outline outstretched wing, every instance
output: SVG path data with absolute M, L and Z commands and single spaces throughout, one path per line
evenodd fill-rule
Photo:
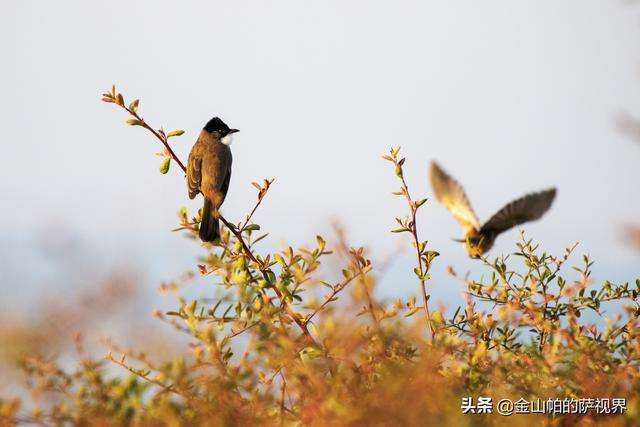
M 431 161 L 429 174 L 432 188 L 438 201 L 442 203 L 453 215 L 466 231 L 473 229 L 478 229 L 480 226 L 476 215 L 471 206 L 462 186 L 445 172 L 440 167 L 435 161 Z
M 556 189 L 552 188 L 541 192 L 530 194 L 509 203 L 492 216 L 482 227 L 481 232 L 493 232 L 497 234 L 501 233 L 515 226 L 530 221 L 536 220 L 543 216 L 551 206 L 556 194 Z
M 187 176 L 187 183 L 189 194 L 189 198 L 193 200 L 200 191 L 200 187 L 202 175 L 201 173 L 202 159 L 203 155 L 200 142 L 196 142 L 189 155 L 186 174 Z

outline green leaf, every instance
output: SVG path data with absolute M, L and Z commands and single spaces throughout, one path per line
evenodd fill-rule
M 133 118 L 126 120 L 126 122 L 127 124 L 131 126 L 142 126 L 143 124 L 144 123 L 140 120 Z
M 159 169 L 162 174 L 166 174 L 169 170 L 171 161 L 171 158 L 167 157 L 163 159 L 160 165 Z
M 272 284 L 276 282 L 276 276 L 274 272 L 270 270 L 266 270 L 265 273 L 266 278 L 268 282 L 268 283 Z
M 245 231 L 251 231 L 260 230 L 260 226 L 256 224 L 249 224 L 242 230 Z
M 285 266 L 286 264 L 285 260 L 284 259 L 281 255 L 276 253 L 273 257 L 276 262 L 282 266 Z
M 415 202 L 415 207 L 418 208 L 424 204 L 428 199 L 424 198 L 426 199 L 422 199 Z
M 427 251 L 425 255 L 427 261 L 429 264 L 432 260 L 440 255 L 439 252 L 435 251 Z
M 411 309 L 403 316 L 408 317 L 409 317 L 415 314 L 419 309 L 420 308 L 415 307 Z
M 332 290 L 333 290 L 333 286 L 329 283 L 325 281 L 321 281 L 323 280 L 319 281 L 320 284 Z
M 410 231 L 412 230 L 402 227 L 404 228 L 399 228 L 391 230 L 392 233 L 398 233 Z
M 180 136 L 184 134 L 185 133 L 184 130 L 178 129 L 177 129 L 168 133 L 167 136 L 168 138 L 176 136 Z

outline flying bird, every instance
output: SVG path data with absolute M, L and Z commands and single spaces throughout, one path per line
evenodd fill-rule
M 463 242 L 466 250 L 470 257 L 477 258 L 491 249 L 498 235 L 517 225 L 541 218 L 551 206 L 556 194 L 556 189 L 554 188 L 526 195 L 509 203 L 502 208 L 481 226 L 477 217 L 462 186 L 442 169 L 436 162 L 432 161 L 430 167 L 430 181 L 437 200 L 443 204 L 453 215 L 463 228 L 464 238 L 458 241 Z
M 213 117 L 203 128 L 188 157 L 187 172 L 187 184 L 190 199 L 194 199 L 198 193 L 202 193 L 204 199 L 199 230 L 199 237 L 204 242 L 215 242 L 219 237 L 219 210 L 226 196 L 229 186 L 231 174 L 232 158 L 230 147 L 232 134 L 237 133 L 238 129 L 230 129 L 219 117 Z

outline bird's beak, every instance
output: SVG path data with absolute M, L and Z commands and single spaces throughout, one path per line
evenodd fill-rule
M 229 134 L 231 134 L 239 132 L 239 130 L 237 129 L 229 129 L 228 135 Z
M 466 242 L 466 239 L 461 239 L 453 238 L 451 239 L 455 242 L 462 243 Z

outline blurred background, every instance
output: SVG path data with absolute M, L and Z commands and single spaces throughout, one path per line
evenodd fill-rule
M 619 130 L 618 119 L 624 112 L 640 114 L 640 12 L 632 3 L 620 1 L 446 1 L 274 1 L 192 2 L 187 6 L 168 1 L 48 2 L 22 0 L 4 2 L 0 24 L 2 102 L 3 165 L 0 169 L 0 311 L 34 317 L 49 296 L 59 296 L 67 304 L 91 308 L 98 301 L 106 323 L 111 300 L 91 290 L 110 280 L 112 271 L 127 272 L 142 288 L 132 293 L 115 292 L 133 304 L 132 310 L 147 317 L 158 302 L 157 286 L 193 268 L 202 251 L 199 244 L 170 231 L 178 222 L 176 213 L 183 204 L 195 212 L 202 200 L 189 201 L 182 173 L 174 166 L 166 176 L 158 173 L 160 145 L 142 129 L 126 127 L 124 113 L 98 99 L 114 82 L 128 99 L 141 98 L 140 114 L 157 127 L 185 129 L 186 134 L 173 140 L 174 151 L 184 160 L 203 125 L 216 114 L 241 131 L 233 143 L 234 169 L 223 213 L 234 222 L 242 219 L 256 198 L 250 181 L 277 178 L 255 219 L 271 234 L 262 249 L 312 244 L 317 233 L 331 237 L 331 220 L 343 223 L 354 245 L 367 245 L 374 259 L 387 260 L 408 237 L 388 233 L 406 209 L 404 201 L 390 194 L 399 187 L 390 165 L 379 157 L 398 144 L 407 158 L 406 175 L 414 197 L 432 197 L 427 178 L 428 161 L 436 159 L 464 185 L 482 222 L 512 198 L 550 186 L 560 188 L 555 205 L 541 221 L 523 226 L 527 233 L 554 254 L 579 240 L 578 253 L 589 253 L 596 261 L 593 280 L 632 281 L 638 272 L 639 252 L 625 241 L 625 224 L 634 224 L 640 212 L 639 183 L 640 146 Z M 420 232 L 441 255 L 432 269 L 433 300 L 458 305 L 462 286 L 446 275 L 445 268 L 451 264 L 459 273 L 480 271 L 451 238 L 461 237 L 460 229 L 445 208 L 433 201 L 421 210 Z M 378 287 L 381 296 L 407 295 L 418 291 L 411 269 L 414 255 L 407 251 L 397 256 Z M 517 229 L 501 236 L 490 255 L 511 252 L 518 237 Z

